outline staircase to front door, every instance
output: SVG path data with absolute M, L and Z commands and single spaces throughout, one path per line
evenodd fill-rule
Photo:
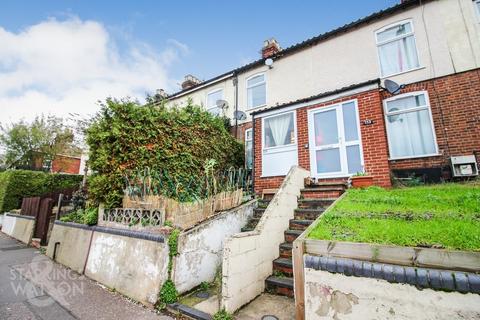
M 279 245 L 279 258 L 273 261 L 273 275 L 266 279 L 265 287 L 267 292 L 290 297 L 294 297 L 293 276 L 292 251 L 292 244 L 295 239 L 302 234 L 304 230 L 330 206 L 345 190 L 347 186 L 346 180 L 341 179 L 318 182 L 305 187 L 301 191 L 301 195 L 297 202 L 298 206 L 294 214 L 294 218 L 290 220 L 289 227 L 284 234 L 285 242 Z M 259 210 L 254 213 L 260 218 L 257 214 L 261 211 Z

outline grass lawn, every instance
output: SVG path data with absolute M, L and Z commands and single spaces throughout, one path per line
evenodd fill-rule
M 365 189 L 349 189 L 346 196 L 331 210 L 325 214 L 318 224 L 309 234 L 309 238 L 331 240 L 388 244 L 407 246 L 421 246 L 473 251 L 480 251 L 480 185 L 471 183 L 467 184 L 448 183 L 444 184 L 404 188 L 399 188 L 388 190 L 376 187 Z

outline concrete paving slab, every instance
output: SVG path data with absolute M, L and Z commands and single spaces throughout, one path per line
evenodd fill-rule
M 264 293 L 255 299 L 237 312 L 234 319 L 241 320 L 257 320 L 261 319 L 265 315 L 272 315 L 276 316 L 280 320 L 291 320 L 295 319 L 295 304 L 293 299 L 281 296 L 273 295 Z
M 215 314 L 219 309 L 219 302 L 218 297 L 219 296 L 215 295 L 195 305 L 194 308 L 203 312 L 207 313 L 211 315 Z

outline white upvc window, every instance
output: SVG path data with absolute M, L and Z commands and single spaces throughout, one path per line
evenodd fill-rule
M 252 169 L 253 167 L 253 133 L 252 129 L 249 129 L 245 130 L 245 165 L 247 169 Z
M 419 91 L 400 95 L 384 100 L 385 119 L 389 146 L 390 159 L 397 159 L 423 157 L 438 155 L 438 150 L 429 100 L 427 91 Z
M 278 115 L 268 117 L 264 118 L 263 127 L 263 149 L 279 148 L 296 144 L 295 137 L 295 118 L 293 112 L 289 112 Z
M 475 0 L 474 3 L 475 6 L 475 10 L 477 14 L 478 21 L 480 22 L 480 0 Z
M 211 91 L 207 94 L 206 103 L 206 108 L 209 113 L 216 115 L 221 115 L 222 110 L 217 106 L 217 101 L 223 99 L 223 89 L 216 89 L 212 91 Z
M 247 93 L 247 109 L 251 109 L 259 107 L 266 105 L 266 85 L 265 74 L 264 73 L 260 74 L 257 74 L 246 79 L 246 83 Z
M 412 70 L 420 68 L 413 26 L 413 23 L 409 20 L 403 21 L 385 27 L 375 32 L 378 55 L 381 72 L 381 76 L 385 77 L 406 72 Z

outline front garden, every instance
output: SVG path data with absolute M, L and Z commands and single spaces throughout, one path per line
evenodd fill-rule
M 377 187 L 372 187 L 364 189 L 350 189 L 345 196 L 330 210 L 321 219 L 307 237 L 314 239 L 385 244 L 416 247 L 444 248 L 457 250 L 480 251 L 480 185 L 473 183 L 447 183 L 438 185 L 420 186 L 387 190 Z

